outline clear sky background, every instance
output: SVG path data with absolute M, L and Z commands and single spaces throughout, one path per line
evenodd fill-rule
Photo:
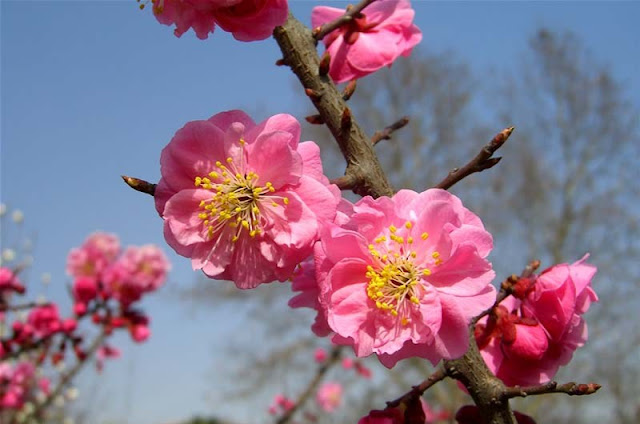
M 25 231 L 36 236 L 33 266 L 28 276 L 34 294 L 42 292 L 39 276 L 46 271 L 53 277 L 46 296 L 66 303 L 64 262 L 68 251 L 96 229 L 119 234 L 123 245 L 154 243 L 162 246 L 174 265 L 165 289 L 143 303 L 152 318 L 153 337 L 142 346 L 133 346 L 126 336 L 116 339 L 124 352 L 123 359 L 107 364 L 95 406 L 101 410 L 100 417 L 122 423 L 155 424 L 211 412 L 242 418 L 265 419 L 252 409 L 241 414 L 207 402 L 207 393 L 221 391 L 230 383 L 217 380 L 211 370 L 212 361 L 221 362 L 216 347 L 242 328 L 241 322 L 229 327 L 228 311 L 211 310 L 192 314 L 189 305 L 176 300 L 176 288 L 191 284 L 196 278 L 187 260 L 176 255 L 163 242 L 161 223 L 148 196 L 129 190 L 118 175 L 127 174 L 155 181 L 159 178 L 159 153 L 175 132 L 189 120 L 204 119 L 218 112 L 235 108 L 264 111 L 255 121 L 276 113 L 299 113 L 301 90 L 294 91 L 290 69 L 273 65 L 279 54 L 274 40 L 242 44 L 220 30 L 202 42 L 190 32 L 178 40 L 170 28 L 156 22 L 149 9 L 138 11 L 135 1 L 0 1 L 1 26 L 1 124 L 0 201 L 25 213 Z M 540 25 L 555 30 L 571 30 L 581 37 L 597 59 L 611 67 L 614 75 L 628 87 L 630 100 L 640 106 L 640 35 L 637 25 L 640 14 L 639 2 L 419 2 L 414 2 L 417 24 L 424 33 L 423 43 L 438 51 L 449 50 L 491 79 L 491 66 L 511 66 L 509 58 L 516 60 L 526 47 L 526 40 Z M 293 14 L 307 24 L 314 2 L 292 1 Z M 82 385 L 88 393 L 95 379 L 91 369 Z M 13 243 L 3 220 L 3 248 Z

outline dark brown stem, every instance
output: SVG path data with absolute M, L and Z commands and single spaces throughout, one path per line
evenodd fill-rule
M 345 175 L 346 176 L 339 177 L 330 181 L 331 183 L 336 185 L 342 190 L 352 190 L 356 182 L 355 179 L 354 179 L 349 176 Z
M 282 52 L 284 59 L 305 88 L 322 94 L 321 98 L 311 100 L 318 111 L 320 116 L 327 126 L 336 140 L 347 163 L 346 175 L 355 182 L 353 186 L 353 191 L 363 196 L 368 195 L 376 197 L 393 195 L 393 191 L 374 151 L 371 142 L 353 116 L 349 116 L 348 121 L 344 115 L 347 105 L 338 89 L 328 77 L 319 75 L 318 70 L 320 61 L 310 31 L 290 14 L 285 24 L 275 29 L 273 34 Z
M 136 178 L 122 175 L 121 177 L 127 185 L 137 191 L 148 194 L 153 196 L 155 192 L 156 184 L 150 183 L 144 180 Z
M 0 311 L 4 312 L 7 311 L 17 311 L 21 310 L 34 308 L 40 306 L 46 306 L 50 304 L 48 303 L 29 302 L 29 303 L 17 305 L 6 305 L 0 304 Z
M 403 403 L 407 403 L 410 399 L 422 396 L 423 393 L 438 382 L 442 380 L 448 376 L 443 366 L 439 366 L 428 378 L 418 385 L 412 387 L 412 389 L 393 401 L 387 402 L 387 407 L 392 408 L 396 407 Z
M 334 30 L 349 22 L 367 6 L 376 0 L 364 0 L 352 7 L 348 7 L 345 13 L 331 22 L 325 24 L 320 27 L 316 28 L 312 31 L 312 35 L 315 40 L 321 40 L 328 34 Z
M 391 134 L 395 131 L 404 127 L 409 123 L 409 118 L 405 116 L 382 130 L 375 132 L 370 142 L 374 145 L 383 140 L 387 140 L 391 139 Z
M 506 278 L 501 285 L 500 290 L 496 296 L 496 300 L 492 306 L 477 316 L 472 321 L 472 325 L 474 325 L 482 318 L 490 313 L 494 309 L 512 293 L 513 284 L 520 278 L 527 278 L 532 276 L 535 271 L 540 267 L 540 260 L 533 260 L 524 268 L 519 277 L 514 274 Z
M 328 358 L 318 369 L 313 379 L 308 383 L 307 387 L 297 399 L 293 407 L 285 412 L 276 422 L 276 424 L 285 424 L 290 420 L 297 410 L 301 408 L 314 392 L 330 368 L 339 361 L 341 354 L 342 347 L 338 346 L 334 346 L 330 353 Z
M 504 395 L 506 388 L 503 382 L 492 374 L 480 354 L 474 337 L 472 324 L 470 328 L 469 347 L 466 353 L 460 358 L 453 360 L 445 360 L 444 365 L 447 375 L 459 381 L 465 386 L 478 408 L 485 424 L 516 424 L 515 418 L 509 404 L 508 399 Z
M 496 165 L 501 159 L 500 157 L 496 158 L 492 157 L 495 152 L 505 143 L 515 128 L 510 126 L 499 133 L 486 145 L 482 149 L 474 158 L 461 168 L 457 168 L 451 171 L 441 182 L 434 186 L 435 188 L 448 189 L 458 182 L 471 174 L 483 171 Z
M 548 383 L 539 385 L 524 387 L 517 386 L 513 387 L 507 387 L 503 395 L 505 398 L 524 397 L 543 394 L 554 393 L 564 393 L 571 396 L 589 395 L 598 391 L 602 387 L 597 383 L 579 384 L 572 382 L 566 383 L 562 385 L 558 385 L 554 380 Z

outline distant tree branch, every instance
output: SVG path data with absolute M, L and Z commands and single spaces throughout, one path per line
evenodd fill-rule
M 388 140 L 391 138 L 391 134 L 395 131 L 404 127 L 409 123 L 409 118 L 405 116 L 382 130 L 375 132 L 370 142 L 374 145 L 383 140 Z
M 345 24 L 349 22 L 365 8 L 376 0 L 363 0 L 355 6 L 348 6 L 346 12 L 342 15 L 330 22 L 325 24 L 320 27 L 313 29 L 312 35 L 315 40 L 322 40 L 326 35 Z
M 340 359 L 342 347 L 340 346 L 334 346 L 325 362 L 321 364 L 312 380 L 308 384 L 306 388 L 297 399 L 293 407 L 285 412 L 276 422 L 276 424 L 285 424 L 290 420 L 297 410 L 301 408 L 315 391 L 326 374 Z
M 12 305 L 0 304 L 0 310 L 1 312 L 10 311 L 17 311 L 21 310 L 34 308 L 40 306 L 46 306 L 51 304 L 49 303 L 34 302 L 30 302 L 28 303 L 16 305 Z
M 449 173 L 441 182 L 434 186 L 435 188 L 448 189 L 464 178 L 470 175 L 490 168 L 496 165 L 501 159 L 500 157 L 494 158 L 492 156 L 507 140 L 515 128 L 510 126 L 494 136 L 492 140 L 486 145 L 482 149 L 474 158 L 461 168 L 456 168 Z

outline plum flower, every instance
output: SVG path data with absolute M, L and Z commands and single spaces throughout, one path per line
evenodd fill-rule
M 275 27 L 283 24 L 287 18 L 288 10 L 287 0 L 151 0 L 153 4 L 153 12 L 159 22 L 165 25 L 176 25 L 174 33 L 178 38 L 192 27 L 199 39 L 206 39 L 210 33 L 214 32 L 216 24 L 226 31 L 230 32 L 238 41 L 254 41 L 268 38 L 272 33 Z
M 414 46 L 418 44 L 422 38 L 421 32 L 413 23 L 414 12 L 408 0 L 387 0 L 374 2 L 368 6 L 350 22 L 327 35 L 324 39 L 324 43 L 331 58 L 329 74 L 336 84 L 365 76 L 376 71 L 385 66 L 389 66 L 400 56 L 409 56 Z M 344 10 L 319 5 L 312 10 L 312 26 L 316 28 L 335 19 L 344 14 Z
M 178 254 L 191 258 L 193 269 L 202 269 L 208 277 L 234 281 L 239 288 L 250 288 L 275 280 L 284 281 L 291 276 L 296 265 L 310 255 L 322 222 L 334 220 L 340 195 L 337 187 L 329 185 L 328 179 L 323 175 L 318 146 L 312 142 L 299 143 L 300 125 L 292 116 L 283 114 L 274 116 L 257 125 L 242 111 L 230 111 L 215 115 L 208 120 L 190 122 L 178 131 L 161 155 L 161 179 L 156 189 L 156 208 L 163 218 L 165 239 Z
M 318 390 L 316 397 L 316 401 L 320 408 L 327 412 L 332 412 L 340 406 L 342 398 L 342 385 L 338 383 L 334 382 L 327 382 L 322 385 Z
M 72 249 L 68 256 L 66 269 L 68 274 L 74 277 L 79 277 L 83 276 L 100 278 L 101 273 L 113 262 L 119 253 L 120 249 L 120 245 L 117 236 L 107 233 L 97 232 L 90 235 L 84 242 L 81 247 Z
M 421 193 L 403 189 L 392 198 L 384 197 L 374 200 L 367 196 L 356 204 L 349 223 L 343 226 L 328 227 L 321 236 L 320 251 L 322 255 L 316 262 L 321 307 L 326 309 L 328 324 L 335 333 L 333 343 L 352 345 L 357 356 L 361 357 L 375 353 L 385 366 L 392 367 L 398 360 L 412 356 L 425 357 L 435 364 L 442 358 L 457 358 L 466 351 L 468 344 L 468 324 L 471 318 L 490 306 L 495 298 L 495 289 L 489 284 L 495 275 L 486 257 L 492 248 L 492 238 L 476 215 L 464 207 L 459 199 L 443 190 L 432 189 Z
M 556 265 L 542 272 L 534 281 L 529 292 L 523 294 L 521 299 L 509 298 L 487 319 L 480 323 L 476 330 L 476 338 L 483 357 L 492 371 L 508 385 L 533 385 L 548 382 L 553 378 L 560 366 L 567 364 L 571 359 L 575 350 L 587 341 L 587 326 L 582 316 L 588 309 L 591 303 L 598 299 L 590 284 L 597 270 L 595 266 L 586 263 L 587 254 L 582 259 L 570 265 L 566 264 Z

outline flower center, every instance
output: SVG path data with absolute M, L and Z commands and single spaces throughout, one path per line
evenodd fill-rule
M 213 237 L 227 225 L 235 229 L 231 238 L 231 242 L 236 242 L 244 231 L 252 238 L 263 233 L 264 227 L 264 213 L 269 214 L 268 205 L 275 208 L 280 206 L 284 207 L 290 202 L 287 197 L 274 195 L 275 189 L 270 181 L 263 185 L 259 183 L 259 175 L 252 171 L 245 172 L 244 162 L 236 165 L 231 157 L 227 157 L 225 165 L 219 161 L 215 162 L 216 169 L 210 172 L 205 177 L 195 176 L 195 186 L 212 191 L 211 199 L 201 201 L 199 205 L 201 211 L 198 215 L 209 239 Z M 244 147 L 244 140 L 240 139 L 240 144 Z
M 368 265 L 366 275 L 369 280 L 367 287 L 367 295 L 381 311 L 388 312 L 395 317 L 400 317 L 400 324 L 409 325 L 411 310 L 420 304 L 420 297 L 427 289 L 422 282 L 423 278 L 432 274 L 429 266 L 437 266 L 442 263 L 439 252 L 433 251 L 428 258 L 411 249 L 415 239 L 412 233 L 414 223 L 407 221 L 403 229 L 399 229 L 392 225 L 374 240 L 375 244 L 369 244 L 369 250 L 374 260 L 374 265 Z M 423 240 L 427 240 L 429 236 L 426 232 L 418 236 Z

